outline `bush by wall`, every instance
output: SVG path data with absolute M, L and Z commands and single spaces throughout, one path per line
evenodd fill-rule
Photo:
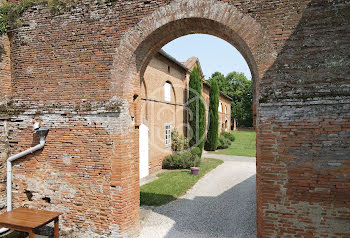
M 189 148 L 189 142 L 187 138 L 182 135 L 180 137 L 179 134 L 176 128 L 171 132 L 171 147 L 173 152 L 177 152 L 181 151 L 186 150 Z
M 218 145 L 217 149 L 224 149 L 228 148 L 231 144 L 231 141 L 229 139 L 222 135 L 220 135 L 218 139 Z
M 200 148 L 196 147 L 195 147 L 191 149 L 191 152 L 193 155 L 197 155 L 199 158 L 201 156 L 201 152 Z
M 199 167 L 201 161 L 199 155 L 201 154 L 201 150 L 197 147 L 195 147 L 190 151 L 184 151 L 166 156 L 166 157 L 163 161 L 162 168 L 165 169 L 188 169 L 191 167 Z
M 221 135 L 233 142 L 235 139 L 234 135 L 232 133 L 226 132 L 222 132 Z

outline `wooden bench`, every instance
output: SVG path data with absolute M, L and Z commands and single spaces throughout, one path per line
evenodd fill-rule
M 59 238 L 59 216 L 63 213 L 40 210 L 24 208 L 18 208 L 0 215 L 0 227 L 9 228 L 15 230 L 29 233 L 29 238 L 35 238 L 34 230 L 51 222 L 54 221 L 54 238 Z

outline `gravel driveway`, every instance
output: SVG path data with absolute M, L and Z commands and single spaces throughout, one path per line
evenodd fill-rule
M 224 159 L 224 163 L 206 175 L 191 189 L 182 197 L 168 204 L 158 207 L 142 207 L 140 212 L 142 228 L 140 238 L 151 238 L 164 237 L 168 238 L 177 237 L 181 238 L 188 237 L 232 237 L 243 238 L 256 237 L 256 184 L 255 179 L 256 169 L 254 157 L 248 157 L 205 154 L 202 156 L 204 157 Z

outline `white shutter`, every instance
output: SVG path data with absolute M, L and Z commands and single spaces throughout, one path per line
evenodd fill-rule
M 164 100 L 168 102 L 172 101 L 171 100 L 171 84 L 167 82 L 164 84 Z
M 165 145 L 166 147 L 170 145 L 171 143 L 171 131 L 170 124 L 166 123 L 165 126 Z

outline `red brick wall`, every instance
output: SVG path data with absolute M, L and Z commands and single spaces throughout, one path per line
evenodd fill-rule
M 154 54 L 166 43 L 180 36 L 191 33 L 206 33 L 218 36 L 232 44 L 242 53 L 251 69 L 255 86 L 255 97 L 257 140 L 257 209 L 258 237 L 284 237 L 293 236 L 316 237 L 329 236 L 346 237 L 350 235 L 349 174 L 350 141 L 348 63 L 349 40 L 348 33 L 348 11 L 346 1 L 307 0 L 303 1 L 275 0 L 253 1 L 248 0 L 230 1 L 193 0 L 187 1 L 160 1 L 123 1 L 89 6 L 80 4 L 71 12 L 53 16 L 44 6 L 32 8 L 25 12 L 22 27 L 11 32 L 11 63 L 12 71 L 11 86 L 14 104 L 11 108 L 22 116 L 11 115 L 1 116 L 0 128 L 5 142 L 0 141 L 0 148 L 8 147 L 11 155 L 34 144 L 30 129 L 35 119 L 42 120 L 43 125 L 52 128 L 44 150 L 21 160 L 14 169 L 14 207 L 27 203 L 34 207 L 43 207 L 63 211 L 63 230 L 73 230 L 85 237 L 137 233 L 138 225 L 139 188 L 138 179 L 138 137 L 139 111 L 140 79 Z M 26 201 L 23 189 L 34 188 L 32 184 L 40 186 L 32 202 Z M 66 200 L 62 197 L 66 192 L 64 183 L 74 187 L 77 194 Z M 45 172 L 52 183 L 47 191 L 40 185 Z M 8 65 L 6 56 L 0 61 L 1 75 L 8 75 L 3 65 Z M 117 112 L 106 106 L 117 102 L 121 104 L 121 111 Z M 45 203 L 41 198 L 49 195 L 53 196 L 50 204 Z M 3 175 L 6 157 L 2 156 L 0 169 Z M 76 167 L 74 163 L 61 166 L 70 159 L 74 161 L 82 161 Z M 95 195 L 107 201 L 100 201 L 83 193 Z M 37 178 L 33 184 L 29 178 Z
M 222 108 L 222 110 L 218 112 L 219 130 L 218 132 L 220 133 L 224 131 L 226 126 L 227 130 L 226 131 L 230 132 L 231 130 L 231 101 L 227 98 L 221 94 L 220 93 L 219 100 L 219 105 L 221 102 Z M 208 127 L 208 113 L 210 101 L 209 93 L 210 95 L 210 89 L 208 85 L 204 84 L 203 85 L 202 95 L 206 106 L 206 124 Z M 207 130 L 209 128 L 206 128 L 206 132 Z M 225 108 L 226 106 L 226 110 L 225 112 Z M 224 123 L 227 122 L 226 124 Z
M 6 35 L 0 37 L 0 85 L 1 99 L 8 98 L 11 94 L 11 71 L 10 50 L 10 44 L 9 37 Z
M 220 95 L 220 98 L 219 103 L 222 103 L 222 110 L 221 114 L 219 111 L 219 131 L 221 132 L 225 131 L 230 132 L 231 130 L 231 101 L 227 98 L 222 95 Z M 221 124 L 220 126 L 220 122 L 222 122 Z
M 171 154 L 171 146 L 165 146 L 165 123 L 169 123 L 172 131 L 175 127 L 180 135 L 184 135 L 184 126 L 186 123 L 184 116 L 185 107 L 184 107 L 186 91 L 186 82 L 185 77 L 186 71 L 163 56 L 157 53 L 153 59 L 152 59 L 145 72 L 142 84 L 146 86 L 141 88 L 146 88 L 146 92 L 141 93 L 143 101 L 141 111 L 141 116 L 144 124 L 148 125 L 149 131 L 149 159 L 150 173 L 155 172 L 160 170 L 162 166 L 162 162 L 166 155 Z M 170 102 L 164 101 L 164 86 L 165 82 L 170 82 L 172 87 L 171 90 L 171 98 Z M 168 71 L 168 65 L 170 68 L 170 74 Z
M 258 212 L 259 230 L 259 236 L 270 236 L 283 234 L 308 237 L 318 237 L 327 236 L 346 237 L 350 236 L 349 186 L 350 182 L 349 171 L 350 146 L 349 111 L 349 69 L 346 65 L 346 50 L 349 46 L 345 39 L 349 38 L 346 34 L 346 10 L 342 2 L 312 1 L 302 13 L 302 17 L 296 25 L 293 32 L 288 39 L 283 41 L 283 45 L 274 63 L 266 73 L 261 83 L 260 104 L 258 111 L 258 122 L 257 155 L 260 159 L 257 164 L 258 184 Z M 284 224 L 277 230 L 278 224 Z
M 50 125 L 51 129 L 47 138 L 47 142 L 43 150 L 19 160 L 13 163 L 13 182 L 15 186 L 13 201 L 15 205 L 28 206 L 43 209 L 63 211 L 62 220 L 63 227 L 71 227 L 71 224 L 75 224 L 75 227 L 80 227 L 84 231 L 91 231 L 91 228 L 95 228 L 94 232 L 102 235 L 109 226 L 108 217 L 111 212 L 111 188 L 110 183 L 111 179 L 110 172 L 111 168 L 110 159 L 112 152 L 112 142 L 108 133 L 99 123 L 93 123 L 90 126 L 88 122 L 72 122 L 70 126 L 66 126 L 54 128 Z M 15 153 L 30 147 L 33 141 L 32 134 L 32 128 L 26 128 L 18 135 L 20 147 L 16 147 Z M 30 193 L 33 196 L 30 201 L 26 194 Z
M 8 37 L 9 36 L 5 35 L 0 37 L 0 172 L 0 181 L 6 181 L 6 175 L 5 171 L 6 167 L 6 163 L 4 163 L 8 156 L 9 151 L 8 132 L 8 121 L 5 119 L 8 119 L 7 110 L 9 104 L 11 104 L 10 95 L 11 97 L 11 71 L 10 48 L 10 42 Z M 2 182 L 0 184 L 0 209 L 4 209 L 6 202 L 6 183 Z
M 141 120 L 149 129 L 149 163 L 150 173 L 160 171 L 164 157 L 172 152 L 170 146 L 165 146 L 165 140 L 164 127 L 165 123 L 169 123 L 172 131 L 175 127 L 181 136 L 186 134 L 188 128 L 185 103 L 187 102 L 188 82 L 188 72 L 184 69 L 162 55 L 157 53 L 152 59 L 147 67 L 141 83 L 141 96 L 142 100 L 141 113 Z M 220 94 L 220 102 L 223 106 L 223 110 L 219 115 L 219 121 L 223 122 L 227 121 L 227 131 L 230 131 L 230 100 Z M 166 82 L 170 82 L 172 86 L 171 101 L 169 102 L 164 101 L 164 91 L 163 87 Z M 203 83 L 202 95 L 205 101 L 209 101 L 209 87 Z M 206 105 L 206 122 L 208 119 L 208 105 Z M 220 132 L 225 130 L 220 126 Z M 227 109 L 226 114 L 224 110 L 225 105 Z M 168 70 L 168 65 L 170 68 L 170 73 Z

